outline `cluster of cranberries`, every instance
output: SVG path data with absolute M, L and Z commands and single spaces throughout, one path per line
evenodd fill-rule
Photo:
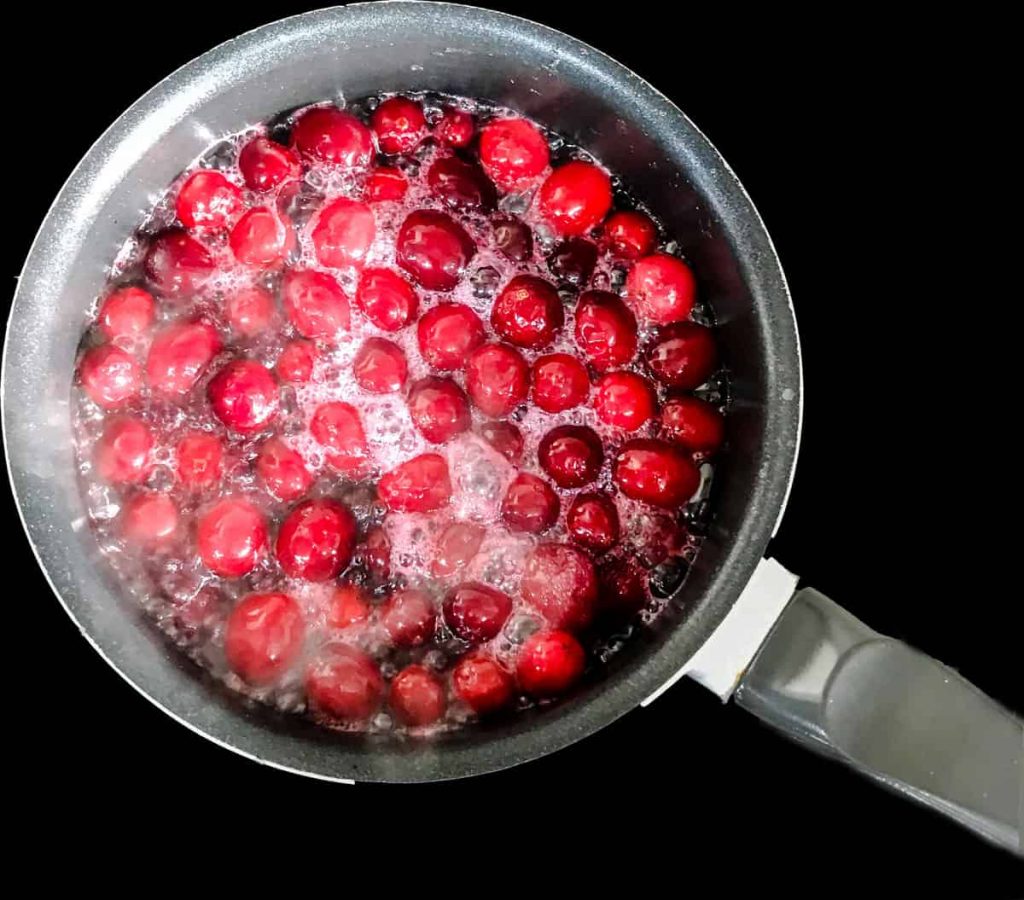
M 106 526 L 142 559 L 202 573 L 176 609 L 178 625 L 206 630 L 240 689 L 259 691 L 292 684 L 321 721 L 350 728 L 367 727 L 384 710 L 399 726 L 426 726 L 462 711 L 479 714 L 562 693 L 582 675 L 587 657 L 583 643 L 601 618 L 634 614 L 652 599 L 651 569 L 669 567 L 681 579 L 680 549 L 690 540 L 679 517 L 702 483 L 700 468 L 724 440 L 721 412 L 694 394 L 719 368 L 713 333 L 693 318 L 697 283 L 686 262 L 659 249 L 657 226 L 640 210 L 615 210 L 609 173 L 581 155 L 554 165 L 548 138 L 529 120 L 454 101 L 430 117 L 417 99 L 397 96 L 378 102 L 364 118 L 331 106 L 314 106 L 294 116 L 285 141 L 263 130 L 240 137 L 228 166 L 193 169 L 171 193 L 175 223 L 139 240 L 136 266 L 119 272 L 101 301 L 78 364 L 83 408 L 97 425 L 81 446 L 85 476 L 115 492 L 118 507 Z M 452 447 L 476 439 L 509 468 L 491 518 L 454 515 L 459 473 L 452 470 Z M 368 403 L 391 394 L 403 405 L 420 450 L 381 465 L 382 444 L 367 434 Z M 480 558 L 495 535 L 525 540 L 513 589 L 481 576 Z M 402 520 L 431 535 L 430 565 L 414 580 L 392 538 Z M 491 290 L 484 303 L 465 302 L 475 259 L 490 261 Z M 624 516 L 647 523 L 638 532 Z

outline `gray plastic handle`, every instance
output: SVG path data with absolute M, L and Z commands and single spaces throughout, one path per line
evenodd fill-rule
M 742 706 L 796 740 L 837 759 L 886 786 L 944 814 L 992 842 L 1024 856 L 1024 722 L 979 691 L 956 672 L 899 641 L 877 634 L 816 590 L 807 588 L 797 591 L 741 681 L 733 698 Z

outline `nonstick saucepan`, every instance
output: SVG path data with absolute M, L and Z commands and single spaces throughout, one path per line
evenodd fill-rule
M 1021 852 L 1022 723 L 952 671 L 899 642 L 876 634 L 815 590 L 796 588 L 797 579 L 763 554 L 784 509 L 799 445 L 802 390 L 797 330 L 783 272 L 762 221 L 734 174 L 701 132 L 664 96 L 620 64 L 574 38 L 512 16 L 444 3 L 392 2 L 327 9 L 276 22 L 223 44 L 163 80 L 119 118 L 79 163 L 47 215 L 25 264 L 10 315 L 3 365 L 3 423 L 11 480 L 29 538 L 57 596 L 95 649 L 141 693 L 177 720 L 221 745 L 266 764 L 329 780 L 412 782 L 470 776 L 526 762 L 581 739 L 658 694 L 685 672 L 812 747 L 955 819 L 994 843 Z M 76 485 L 69 414 L 73 365 L 86 311 L 104 283 L 105 267 L 159 190 L 216 138 L 287 109 L 326 97 L 355 97 L 381 91 L 431 90 L 480 97 L 509 106 L 568 135 L 619 174 L 679 239 L 716 314 L 733 393 L 726 451 L 716 474 L 713 523 L 697 562 L 664 616 L 611 659 L 609 665 L 562 702 L 423 742 L 333 734 L 300 719 L 250 707 L 209 680 L 163 640 L 105 576 Z

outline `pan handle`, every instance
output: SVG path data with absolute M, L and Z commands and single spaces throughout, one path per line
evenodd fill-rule
M 733 695 L 738 704 L 795 740 L 843 762 L 885 786 L 947 816 L 986 839 L 1024 856 L 1024 722 L 981 692 L 953 670 L 897 640 L 877 634 L 817 590 L 804 588 L 797 590 L 740 679 Z

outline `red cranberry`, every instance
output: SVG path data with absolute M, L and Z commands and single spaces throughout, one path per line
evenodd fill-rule
M 516 262 L 524 262 L 530 259 L 533 253 L 533 242 L 532 235 L 528 226 L 512 216 L 502 215 L 495 217 L 492 224 L 493 228 L 493 242 L 496 249 L 509 260 Z
M 255 207 L 244 214 L 230 231 L 229 243 L 236 260 L 247 266 L 260 269 L 277 266 L 282 263 L 295 246 L 296 240 L 294 231 L 289 221 L 268 207 Z
M 151 457 L 154 442 L 151 431 L 142 420 L 131 417 L 117 417 L 107 421 L 103 432 L 94 449 L 94 463 L 97 473 L 102 480 L 111 484 L 133 484 L 142 482 L 149 473 L 152 464 Z
M 646 585 L 647 581 L 646 573 L 636 561 L 630 557 L 606 558 L 599 568 L 600 598 L 601 606 L 609 613 L 630 615 L 639 610 L 647 601 Z
M 365 721 L 379 708 L 384 691 L 384 682 L 374 661 L 367 655 L 356 648 L 346 644 L 334 644 L 324 648 L 308 669 L 305 682 L 306 692 L 313 709 L 331 718 L 344 722 L 353 723 Z
M 439 157 L 431 165 L 427 174 L 427 182 L 431 192 L 447 206 L 458 209 L 472 209 L 489 210 L 494 208 L 497 198 L 495 188 L 479 165 L 453 157 Z
M 255 465 L 257 474 L 267 489 L 276 499 L 286 502 L 297 500 L 307 492 L 313 483 L 313 477 L 307 468 L 301 454 L 291 448 L 279 437 L 272 437 L 261 445 Z
M 712 331 L 704 326 L 690 322 L 682 322 L 661 330 L 656 338 L 646 349 L 645 353 L 648 367 L 658 380 L 669 387 L 692 390 L 705 383 L 718 367 L 718 356 L 716 343 Z
M 599 553 L 607 551 L 618 541 L 620 532 L 619 518 L 615 504 L 606 494 L 599 492 L 579 493 L 573 500 L 566 517 L 566 526 L 569 533 L 578 544 Z
M 466 389 L 474 405 L 486 415 L 496 417 L 507 415 L 526 399 L 529 381 L 529 367 L 521 355 L 514 349 L 503 344 L 489 343 L 479 347 L 469 355 L 466 367 Z
M 444 687 L 436 676 L 423 666 L 414 664 L 408 666 L 396 675 L 391 684 L 389 698 L 389 705 L 399 721 L 409 726 L 424 726 L 434 723 L 444 715 L 446 704 Z
M 352 115 L 333 107 L 316 107 L 301 113 L 292 130 L 292 139 L 298 151 L 306 157 L 314 160 L 352 168 L 364 168 L 371 162 L 373 151 L 373 142 L 370 130 Z
M 369 206 L 361 202 L 341 197 L 324 207 L 312 232 L 312 239 L 317 259 L 322 265 L 333 268 L 342 268 L 350 266 L 361 266 L 365 260 L 376 234 L 375 218 Z
M 466 522 L 454 522 L 447 526 L 437 539 L 431 569 L 433 576 L 440 578 L 446 578 L 455 575 L 467 566 L 477 554 L 486 533 L 482 526 Z
M 348 300 L 335 278 L 328 273 L 314 270 L 293 269 L 286 273 L 282 286 L 282 301 L 288 319 L 301 336 L 312 339 L 335 340 L 341 331 L 346 333 L 350 327 L 350 312 Z
M 549 163 L 549 152 L 547 141 L 534 124 L 524 119 L 516 118 L 494 119 L 483 126 L 480 133 L 479 152 L 482 165 L 492 180 L 505 191 L 512 189 L 523 179 L 532 178 L 542 173 Z
M 519 463 L 523 453 L 524 441 L 522 434 L 516 426 L 507 422 L 493 421 L 484 423 L 478 428 L 479 433 L 491 446 L 495 450 L 511 463 L 515 465 Z
M 228 664 L 237 675 L 247 682 L 258 685 L 268 684 L 276 680 L 297 660 L 304 642 L 305 626 L 300 606 L 294 599 L 283 593 L 248 594 L 235 606 L 227 620 L 224 646 Z
M 419 284 L 429 290 L 450 291 L 457 285 L 465 268 L 476 252 L 475 244 L 463 228 L 447 214 L 431 210 L 417 210 L 408 215 L 399 229 L 396 245 L 396 258 L 399 266 L 403 269 Z
M 578 287 L 585 286 L 592 276 L 597 260 L 597 248 L 591 241 L 578 237 L 572 237 L 562 241 L 554 248 L 547 261 L 549 269 L 556 278 Z
M 590 389 L 589 377 L 585 368 L 576 358 L 568 354 L 559 353 L 540 357 L 534 362 L 532 372 L 532 396 L 534 404 L 546 412 L 553 413 L 562 412 L 580 405 L 586 400 Z
M 369 530 L 360 553 L 360 558 L 368 570 L 379 580 L 386 580 L 390 574 L 391 545 L 386 532 L 380 527 L 376 527 Z
M 449 591 L 443 601 L 443 613 L 445 624 L 460 639 L 472 644 L 477 644 L 490 640 L 498 635 L 512 611 L 512 600 L 508 595 L 480 582 L 466 582 Z
M 416 149 L 426 135 L 427 129 L 422 106 L 416 101 L 404 97 L 396 96 L 383 101 L 373 112 L 370 118 L 370 124 L 377 138 L 377 142 L 381 152 L 387 154 L 407 154 Z
M 274 299 L 267 290 L 258 286 L 251 286 L 234 293 L 228 300 L 225 306 L 226 318 L 232 330 L 238 335 L 245 338 L 251 338 L 267 330 L 273 325 L 276 314 Z
M 581 551 L 567 544 L 545 543 L 537 546 L 526 557 L 520 585 L 523 600 L 541 614 L 552 627 L 575 629 L 583 627 L 591 620 L 597 595 L 596 575 L 590 559 Z
M 408 181 L 404 174 L 399 169 L 391 167 L 379 167 L 370 174 L 365 183 L 365 200 L 370 203 L 376 203 L 402 200 L 408 189 Z
M 693 308 L 696 292 L 696 282 L 692 271 L 686 263 L 679 259 L 665 254 L 657 253 L 640 259 L 633 266 L 626 279 L 626 294 L 631 301 L 639 317 L 659 325 L 667 325 L 687 318 Z
M 364 467 L 369 457 L 369 451 L 363 426 L 358 411 L 350 404 L 340 401 L 334 401 L 319 405 L 311 418 L 310 432 L 315 440 L 328 451 L 326 458 L 329 465 L 342 472 L 356 472 Z
M 462 658 L 452 672 L 452 688 L 455 695 L 465 703 L 477 714 L 485 714 L 504 707 L 511 700 L 513 689 L 512 678 L 492 659 L 479 653 Z
M 613 254 L 623 259 L 634 260 L 648 255 L 655 249 L 657 241 L 657 230 L 652 220 L 645 214 L 635 211 L 620 211 L 611 215 L 606 222 L 603 230 L 606 245 Z
M 100 306 L 97 316 L 97 322 L 102 333 L 111 340 L 136 338 L 148 331 L 155 319 L 156 306 L 153 296 L 147 291 L 138 287 L 124 287 L 114 291 L 106 297 Z
M 443 443 L 455 435 L 465 431 L 472 425 L 468 401 L 465 394 L 457 384 L 449 379 L 430 376 L 419 380 L 411 387 L 407 401 L 410 414 L 414 424 L 427 440 L 433 443 Z
M 227 578 L 237 578 L 251 572 L 263 555 L 267 539 L 267 527 L 261 512 L 245 499 L 228 497 L 220 500 L 211 506 L 200 518 L 197 527 L 197 544 L 202 563 L 216 575 Z
M 207 322 L 189 322 L 169 325 L 156 336 L 150 348 L 146 365 L 146 372 L 149 385 L 155 393 L 168 397 L 180 397 L 189 393 L 212 360 L 221 349 L 220 339 L 214 327 Z
M 668 509 L 675 509 L 687 503 L 696 491 L 700 482 L 699 471 L 687 455 L 675 446 L 660 440 L 639 439 L 627 442 L 620 451 L 615 461 L 613 474 L 615 482 L 628 497 Z
M 391 341 L 381 338 L 368 338 L 357 352 L 353 361 L 353 374 L 358 385 L 368 392 L 381 394 L 398 391 L 404 386 L 408 373 L 408 366 L 405 355 L 401 348 Z
M 698 398 L 692 397 L 679 397 L 670 400 L 664 404 L 661 415 L 662 435 L 666 438 L 695 453 L 713 454 L 719 448 L 724 438 L 724 420 L 722 414 L 710 404 Z
M 381 608 L 381 621 L 389 638 L 396 646 L 407 647 L 418 646 L 430 639 L 435 630 L 436 612 L 433 602 L 429 596 L 422 591 L 413 589 L 404 589 L 393 594 Z
M 213 170 L 199 170 L 191 175 L 180 187 L 176 201 L 176 213 L 180 222 L 188 228 L 203 227 L 215 229 L 223 227 L 241 211 L 243 204 L 242 192 L 221 173 Z
M 278 561 L 287 576 L 308 581 L 326 581 L 337 577 L 350 562 L 355 544 L 357 526 L 354 518 L 345 505 L 330 499 L 316 499 L 302 502 L 292 510 L 280 526 L 275 548 Z
M 371 323 L 384 331 L 398 331 L 416 318 L 419 301 L 416 291 L 406 280 L 392 270 L 383 268 L 370 268 L 363 271 L 360 277 L 357 293 L 358 304 Z
M 178 475 L 182 482 L 191 489 L 199 489 L 219 484 L 223 465 L 223 444 L 220 438 L 215 435 L 204 432 L 196 431 L 186 435 L 178 442 L 175 453 Z
M 130 354 L 115 346 L 107 344 L 89 349 L 81 359 L 79 365 L 79 375 L 83 389 L 92 401 L 105 409 L 111 409 L 122 405 L 137 396 L 141 385 L 141 374 L 138 364 Z
M 582 161 L 571 161 L 553 171 L 541 187 L 538 196 L 541 214 L 563 235 L 580 235 L 589 232 L 602 221 L 611 207 L 612 199 L 611 181 L 607 173 L 594 164 Z
M 629 372 L 612 372 L 604 375 L 597 381 L 593 405 L 599 419 L 607 425 L 629 431 L 635 431 L 655 415 L 656 409 L 656 396 L 653 387 L 645 377 Z
M 153 238 L 144 260 L 144 268 L 147 279 L 157 292 L 164 296 L 176 298 L 191 294 L 199 290 L 213 272 L 214 264 L 207 248 L 182 230 L 169 230 Z
M 600 437 L 588 426 L 564 425 L 553 428 L 541 440 L 538 449 L 539 462 L 549 476 L 562 488 L 580 487 L 593 481 L 599 473 L 604 457 Z
M 261 430 L 269 425 L 277 416 L 279 403 L 278 396 L 278 386 L 269 370 L 257 362 L 250 360 L 237 360 L 226 365 L 211 381 L 208 387 L 208 396 L 213 412 L 221 422 L 231 430 L 245 434 Z
M 515 277 L 502 289 L 494 303 L 491 316 L 491 325 L 499 335 L 518 347 L 539 348 L 549 344 L 565 322 L 561 301 L 557 292 L 551 284 L 535 276 L 521 275 Z
M 343 629 L 366 620 L 370 614 L 370 607 L 363 592 L 358 586 L 350 584 L 344 584 L 335 589 L 329 602 L 327 614 L 327 623 L 330 628 Z
M 276 363 L 275 370 L 279 378 L 286 383 L 303 384 L 311 380 L 313 369 L 318 355 L 315 345 L 309 340 L 295 339 L 287 343 L 282 350 Z
M 564 631 L 553 630 L 534 633 L 523 645 L 517 664 L 517 678 L 520 688 L 527 693 L 539 697 L 549 697 L 562 693 L 578 680 L 585 666 L 585 653 L 578 641 L 570 634 Z
M 473 116 L 469 113 L 449 106 L 444 110 L 442 118 L 435 131 L 435 135 L 441 143 L 454 148 L 462 148 L 467 146 L 473 138 L 475 131 L 475 124 Z
M 451 486 L 448 465 L 443 457 L 432 453 L 425 453 L 411 459 L 382 476 L 378 485 L 379 496 L 390 509 L 405 512 L 429 512 L 447 505 L 451 495 Z
M 238 166 L 247 187 L 253 191 L 262 192 L 269 191 L 287 181 L 298 179 L 301 175 L 301 163 L 295 152 L 262 135 L 251 140 L 241 149 L 238 160 Z
M 179 518 L 176 506 L 167 494 L 148 491 L 134 495 L 125 505 L 121 513 L 120 523 L 123 535 L 129 542 L 151 548 L 155 548 L 169 541 L 177 531 Z
M 426 311 L 417 324 L 417 336 L 421 355 L 433 368 L 445 371 L 460 369 L 465 365 L 468 355 L 484 342 L 484 328 L 477 314 L 466 305 L 454 303 L 441 303 Z
M 613 293 L 601 291 L 589 291 L 580 295 L 575 314 L 575 341 L 588 360 L 599 372 L 628 364 L 636 354 L 637 344 L 637 323 L 632 311 Z
M 501 512 L 502 519 L 511 530 L 536 534 L 546 531 L 557 521 L 560 507 L 558 496 L 546 481 L 539 477 L 522 471 L 510 484 L 502 501 Z

